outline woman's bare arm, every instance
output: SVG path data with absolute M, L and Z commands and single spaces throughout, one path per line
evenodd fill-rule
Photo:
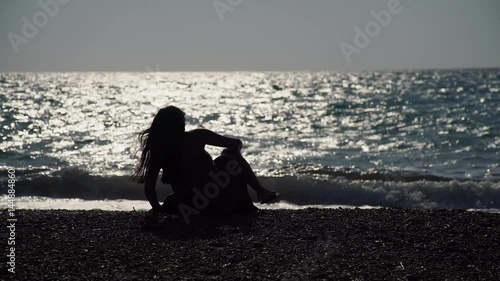
M 239 151 L 242 147 L 242 143 L 240 139 L 232 138 L 223 136 L 216 133 L 212 131 L 205 129 L 196 129 L 191 132 L 197 137 L 199 141 L 203 142 L 203 144 L 215 146 L 235 149 Z
M 152 163 L 148 172 L 145 182 L 145 194 L 152 207 L 154 213 L 155 212 L 159 212 L 161 208 L 161 206 L 158 200 L 157 194 L 155 189 L 158 175 L 160 170 L 160 165 Z

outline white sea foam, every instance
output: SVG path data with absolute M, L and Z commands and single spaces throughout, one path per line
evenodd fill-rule
M 275 208 L 301 208 L 305 206 L 364 206 L 420 208 L 500 209 L 500 183 L 488 181 L 438 181 L 418 180 L 406 182 L 392 180 L 362 180 L 339 177 L 320 179 L 304 176 L 284 176 L 280 177 L 264 177 L 260 179 L 264 185 L 282 193 L 281 200 L 287 201 L 272 207 Z M 68 171 L 58 177 L 50 176 L 42 176 L 27 180 L 18 182 L 16 194 L 19 198 L 23 198 L 20 202 L 21 206 L 28 208 L 45 208 L 51 206 L 59 205 L 63 208 L 71 208 L 75 205 L 88 204 L 90 208 L 121 209 L 127 208 L 131 209 L 136 204 L 138 208 L 148 208 L 144 204 L 144 193 L 142 185 L 132 183 L 128 181 L 128 177 L 119 176 L 105 177 L 94 176 L 77 171 Z M 170 192 L 170 188 L 158 182 L 157 188 L 160 200 Z M 2 202 L 7 202 L 6 198 L 2 198 Z M 249 193 L 254 196 L 253 190 Z

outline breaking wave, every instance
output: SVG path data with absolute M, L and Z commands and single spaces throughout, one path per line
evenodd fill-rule
M 260 177 L 263 184 L 282 193 L 281 200 L 298 206 L 311 205 L 338 205 L 361 206 L 419 208 L 500 209 L 500 183 L 496 181 L 478 181 L 449 179 L 431 176 L 400 173 L 396 175 L 385 172 L 378 173 L 357 173 L 337 171 L 327 177 L 321 178 L 313 177 L 310 172 L 291 176 Z M 27 179 L 21 180 L 16 184 L 16 196 L 37 196 L 55 198 L 77 198 L 85 200 L 145 200 L 142 184 L 130 182 L 128 176 L 109 176 L 105 177 L 92 175 L 80 170 L 68 169 L 53 174 L 35 175 Z M 171 192 L 171 188 L 158 182 L 157 191 L 160 198 Z

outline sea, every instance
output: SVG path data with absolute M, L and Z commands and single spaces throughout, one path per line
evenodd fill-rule
M 342 72 L 136 72 L 0 73 L 0 181 L 1 185 L 0 208 L 8 207 L 8 175 L 15 177 L 15 207 L 21 209 L 72 209 L 145 210 L 150 208 L 141 185 L 128 181 L 139 159 L 137 133 L 149 126 L 155 113 L 164 106 L 174 105 L 186 112 L 186 129 L 205 128 L 223 135 L 240 138 L 244 144 L 242 152 L 265 186 L 283 193 L 279 201 L 268 205 L 256 204 L 260 208 L 375 208 L 386 207 L 463 209 L 477 211 L 500 212 L 500 69 L 455 69 Z M 157 182 L 157 189 L 160 199 L 171 191 L 170 186 Z M 222 148 L 207 147 L 207 151 L 215 158 Z

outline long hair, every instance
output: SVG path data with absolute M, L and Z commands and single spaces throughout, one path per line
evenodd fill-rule
M 179 177 L 181 150 L 185 128 L 185 112 L 174 106 L 169 106 L 160 109 L 154 118 L 150 127 L 140 133 L 138 138 L 142 152 L 139 164 L 131 177 L 132 182 L 144 183 L 150 170 L 152 164 L 160 165 L 163 169 L 162 181 L 169 183 L 177 181 Z

